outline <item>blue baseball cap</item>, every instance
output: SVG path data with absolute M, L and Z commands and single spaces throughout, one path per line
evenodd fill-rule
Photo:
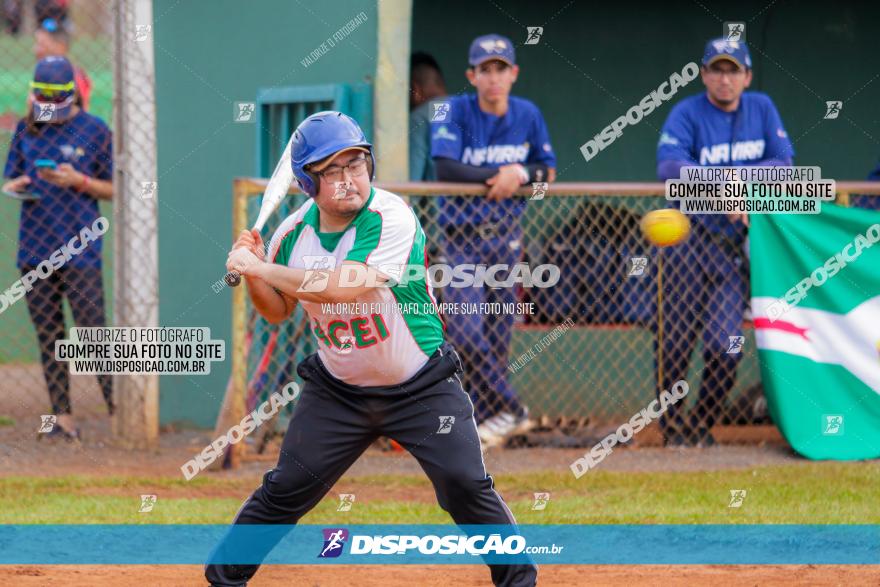
M 47 121 L 63 119 L 67 119 L 75 98 L 75 91 L 74 70 L 72 64 L 65 57 L 55 56 L 50 56 L 39 61 L 35 69 L 33 80 L 30 85 L 34 100 L 33 107 L 36 121 Z
M 708 42 L 705 49 L 702 64 L 708 66 L 720 60 L 725 59 L 732 62 L 742 69 L 751 69 L 752 63 L 747 45 L 745 43 L 737 41 L 730 41 L 723 38 L 718 38 Z
M 36 84 L 68 85 L 74 82 L 74 69 L 70 61 L 66 58 L 62 56 L 50 56 L 42 59 L 37 63 L 34 74 L 33 83 Z M 70 90 L 73 91 L 73 86 L 70 86 Z
M 472 43 L 469 52 L 469 62 L 470 66 L 475 67 L 489 60 L 499 60 L 504 62 L 511 66 L 516 65 L 514 45 L 509 39 L 501 35 L 493 34 L 477 37 Z

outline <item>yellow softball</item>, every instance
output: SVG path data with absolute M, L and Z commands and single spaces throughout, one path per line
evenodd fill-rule
M 673 208 L 650 211 L 642 219 L 640 225 L 644 236 L 653 244 L 660 247 L 672 246 L 683 242 L 688 236 L 690 232 L 690 220 L 678 210 Z

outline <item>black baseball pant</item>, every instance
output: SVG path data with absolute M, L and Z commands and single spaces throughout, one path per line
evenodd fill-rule
M 75 324 L 79 327 L 105 327 L 102 267 L 79 267 L 66 266 L 56 270 L 47 278 L 34 280 L 31 290 L 26 293 L 26 301 L 37 336 L 43 373 L 49 393 L 53 414 L 71 414 L 70 388 L 68 363 L 55 361 L 55 341 L 65 339 L 65 326 L 63 310 L 63 297 L 68 299 Z M 108 408 L 113 411 L 112 377 L 106 374 L 96 376 Z M 22 277 L 34 269 L 32 265 L 21 268 Z
M 297 372 L 305 383 L 284 438 L 277 466 L 264 475 L 262 485 L 245 501 L 233 524 L 294 524 L 318 503 L 344 473 L 379 436 L 386 436 L 397 441 L 415 457 L 433 484 L 439 504 L 460 525 L 483 524 L 515 524 L 514 517 L 494 487 L 492 477 L 486 473 L 473 414 L 473 404 L 460 383 L 461 361 L 451 345 L 445 342 L 414 377 L 399 386 L 363 388 L 349 385 L 331 376 L 316 355 L 310 355 L 298 367 Z M 258 570 L 259 565 L 208 564 L 204 575 L 216 587 L 242 587 Z M 533 564 L 489 565 L 493 584 L 506 587 L 530 587 L 536 584 L 537 566 Z M 439 433 L 441 417 L 455 416 L 449 433 Z

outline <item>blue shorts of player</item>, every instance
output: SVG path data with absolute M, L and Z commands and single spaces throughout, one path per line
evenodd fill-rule
M 393 387 L 362 388 L 349 385 L 334 378 L 315 355 L 310 355 L 296 369 L 305 382 L 283 442 L 278 464 L 264 475 L 262 484 L 243 505 L 235 519 L 234 524 L 294 524 L 318 503 L 345 472 L 380 435 L 395 439 L 416 458 L 432 482 L 439 504 L 459 525 L 484 524 L 515 524 L 515 519 L 494 487 L 492 477 L 487 474 L 482 458 L 471 401 L 460 385 L 461 361 L 451 345 L 445 342 L 419 372 L 408 381 Z M 533 564 L 489 565 L 494 585 L 514 587 L 530 587 L 536 585 L 537 567 Z M 205 575 L 212 586 L 244 586 L 258 569 L 258 565 L 226 565 L 212 564 L 205 567 Z M 455 416 L 451 432 L 437 435 L 442 417 Z
M 513 314 L 487 315 L 476 313 L 463 313 L 447 317 L 447 338 L 460 350 L 466 365 L 466 387 L 470 392 L 475 406 L 477 423 L 502 411 L 508 411 L 517 416 L 523 415 L 523 408 L 515 391 L 508 381 L 509 350 L 515 318 Z M 485 239 L 475 226 L 467 224 L 448 228 L 443 244 L 446 263 L 452 267 L 464 264 L 506 264 L 511 267 L 521 260 L 522 231 L 517 221 L 508 218 L 497 223 L 491 234 L 484 232 Z M 513 288 L 492 288 L 485 284 L 479 287 L 445 287 L 442 294 L 444 303 L 480 304 L 485 303 L 512 303 L 516 301 Z M 505 272 L 498 272 L 495 279 L 502 281 L 507 279 Z
M 69 376 L 67 363 L 55 361 L 55 341 L 66 339 L 62 301 L 66 297 L 70 306 L 75 324 L 80 327 L 104 327 L 105 315 L 101 264 L 96 267 L 76 267 L 68 265 L 56 270 L 48 278 L 35 280 L 26 296 L 27 305 L 37 336 L 43 373 L 49 393 L 53 414 L 70 414 L 72 410 L 69 393 Z M 111 375 L 97 375 L 98 381 L 109 410 L 113 409 Z M 25 265 L 21 270 L 22 277 L 32 270 L 33 266 Z
M 700 390 L 695 404 L 685 417 L 683 404 L 670 405 L 659 421 L 667 440 L 677 431 L 687 436 L 710 430 L 720 415 L 726 397 L 735 382 L 737 365 L 743 353 L 728 354 L 730 343 L 729 336 L 742 336 L 742 321 L 748 293 L 748 269 L 741 240 L 708 231 L 700 224 L 694 224 L 692 236 L 683 243 L 665 250 L 663 264 L 663 298 L 662 351 L 663 375 L 661 390 L 669 390 L 674 382 L 687 378 L 691 356 L 702 330 L 704 368 Z M 654 336 L 655 370 L 657 365 L 657 336 Z

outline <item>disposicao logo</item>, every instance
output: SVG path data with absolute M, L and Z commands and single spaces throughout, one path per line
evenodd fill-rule
M 335 529 L 323 529 L 324 541 L 322 551 L 318 554 L 319 558 L 331 558 L 338 557 L 342 554 L 344 545 L 349 536 L 348 530 L 343 528 L 337 528 Z

